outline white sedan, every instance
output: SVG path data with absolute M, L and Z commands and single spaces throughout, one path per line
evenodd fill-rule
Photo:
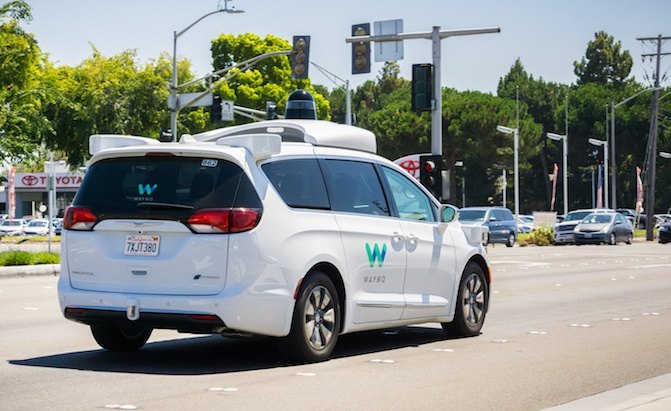
M 21 235 L 23 233 L 23 229 L 25 225 L 25 221 L 21 219 L 4 219 L 0 224 L 0 235 L 4 235 L 15 236 Z
M 23 229 L 23 234 L 28 235 L 48 235 L 49 229 L 49 224 L 48 220 L 44 219 L 34 219 L 29 222 Z

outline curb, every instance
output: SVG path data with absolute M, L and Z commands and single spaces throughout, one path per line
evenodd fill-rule
M 45 276 L 50 275 L 57 276 L 60 272 L 60 264 L 42 264 L 38 265 L 5 266 L 0 268 L 0 279 L 7 278 L 13 278 L 33 276 Z

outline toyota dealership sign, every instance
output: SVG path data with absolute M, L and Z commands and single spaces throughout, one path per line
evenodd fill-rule
M 49 174 L 47 173 L 15 173 L 14 186 L 15 190 L 25 191 L 27 190 L 46 191 Z M 76 191 L 80 186 L 83 178 L 83 174 L 55 173 L 56 190 L 61 190 Z

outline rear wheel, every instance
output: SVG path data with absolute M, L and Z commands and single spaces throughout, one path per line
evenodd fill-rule
M 625 242 L 629 245 L 632 244 L 633 240 L 633 234 L 629 233 L 627 236 L 627 238 Z
M 111 324 L 100 324 L 98 325 L 91 325 L 91 330 L 94 338 L 99 345 L 103 348 L 112 351 L 134 351 L 140 349 L 147 341 L 152 333 L 152 329 L 126 327 L 122 327 Z
M 327 275 L 321 272 L 315 272 L 307 277 L 302 285 L 295 305 L 290 334 L 286 337 L 280 340 L 280 348 L 290 360 L 301 362 L 314 362 L 327 360 L 335 348 L 341 325 L 340 301 L 335 286 Z
M 487 282 L 482 269 L 479 265 L 472 262 L 466 266 L 460 284 L 457 298 L 454 318 L 451 323 L 441 323 L 442 327 L 447 335 L 457 337 L 478 335 L 483 325 L 488 307 L 489 291 Z

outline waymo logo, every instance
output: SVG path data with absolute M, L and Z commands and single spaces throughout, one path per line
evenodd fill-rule
M 372 269 L 377 261 L 378 267 L 382 267 L 386 255 L 387 249 L 387 245 L 383 244 L 381 248 L 379 246 L 376 242 L 371 249 L 371 244 L 367 243 L 366 242 L 366 246 L 365 246 L 370 266 Z
M 158 185 L 157 184 L 151 185 L 147 184 L 145 185 L 139 184 L 138 187 L 138 191 L 140 195 L 150 195 L 154 192 Z

